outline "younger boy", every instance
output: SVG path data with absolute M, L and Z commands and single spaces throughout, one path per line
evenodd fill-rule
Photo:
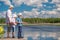
M 12 34 L 13 35 L 12 38 L 16 37 L 14 35 L 15 30 L 16 22 L 17 15 L 15 14 L 13 14 L 12 19 L 12 31 L 13 29 Z

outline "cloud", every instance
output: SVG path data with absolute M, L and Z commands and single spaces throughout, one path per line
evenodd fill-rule
M 60 18 L 60 12 L 56 10 L 52 10 L 54 11 L 43 11 L 43 13 L 41 13 L 39 17 L 50 18 L 48 17 L 52 18 L 52 17 L 56 18 Z
M 56 11 L 49 11 L 46 13 L 51 14 L 57 15 L 55 14 L 57 14 Z
M 23 0 L 12 0 L 12 3 L 16 6 L 18 6 L 22 4 L 23 2 Z
M 36 17 L 41 18 L 49 18 L 56 17 L 60 18 L 60 12 L 55 10 L 51 11 L 44 11 L 38 12 L 38 9 L 34 8 L 30 11 L 26 11 L 22 12 L 22 13 L 25 19 L 26 18 L 30 18 L 33 17 L 31 18 L 35 17 L 36 19 Z M 0 13 L 0 17 L 4 17 L 5 19 L 6 11 L 4 11 Z
M 38 9 L 33 9 L 30 11 L 24 11 L 23 13 L 24 17 L 39 17 L 37 16 L 41 13 L 36 10 Z
M 53 0 L 51 1 L 57 5 L 57 7 L 60 7 L 60 0 Z
M 56 4 L 58 9 L 59 7 L 60 9 L 60 4 Z
M 48 2 L 48 0 L 12 0 L 12 2 L 15 6 L 18 6 L 21 5 L 23 3 L 29 6 L 36 6 L 37 8 L 34 8 L 31 11 L 24 11 L 24 12 L 22 12 L 23 13 L 24 17 L 46 17 L 47 18 L 47 17 L 60 17 L 60 12 L 59 11 L 60 11 L 60 0 L 52 0 L 52 3 L 55 3 L 57 7 L 58 8 L 51 11 L 46 11 L 46 10 L 44 11 L 43 10 L 39 12 L 40 8 L 42 7 L 42 4 L 43 2 Z M 11 5 L 11 3 L 10 0 L 0 0 L 0 1 L 3 1 L 6 5 Z M 0 14 L 2 16 L 2 13 L 5 15 L 5 11 L 1 13 Z M 5 17 L 5 16 L 4 17 Z
M 1 1 L 2 1 L 7 5 L 11 5 L 11 4 L 10 0 L 0 0 Z
M 52 2 L 59 3 L 60 3 L 60 0 L 52 0 Z
M 37 5 L 35 6 L 41 6 L 41 2 L 43 1 L 39 0 L 29 0 L 27 1 L 28 0 L 24 1 L 25 4 L 30 5 L 35 5 L 33 6 Z
M 12 4 L 13 2 L 14 4 L 19 6 L 20 5 L 23 3 L 30 6 L 32 5 L 33 6 L 42 6 L 41 2 L 42 3 L 43 2 L 47 2 L 47 0 L 12 0 Z
M 24 11 L 23 14 L 25 18 L 28 17 L 28 18 L 33 17 L 44 18 L 48 18 L 55 17 L 53 18 L 57 17 L 56 18 L 60 17 L 60 12 L 56 10 L 48 11 L 44 11 L 38 12 L 38 9 L 32 9 L 32 11 Z
M 58 11 L 60 11 L 60 8 L 57 8 Z
M 0 12 L 0 18 L 5 18 L 6 16 L 6 11 L 2 11 L 4 12 Z

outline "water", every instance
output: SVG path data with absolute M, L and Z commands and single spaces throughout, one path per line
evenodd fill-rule
M 43 26 L 39 26 L 35 25 L 36 26 L 32 25 L 34 26 L 23 26 L 22 29 L 23 33 L 22 31 L 22 36 L 24 36 L 24 39 L 29 40 L 60 40 L 60 26 L 46 26 L 48 25 Z M 6 32 L 4 35 L 5 38 L 7 35 L 7 27 L 5 26 L 4 28 Z M 15 36 L 17 39 L 17 26 L 15 32 Z M 11 33 L 10 36 L 12 36 Z

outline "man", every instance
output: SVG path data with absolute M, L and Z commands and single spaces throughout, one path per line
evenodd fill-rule
M 7 31 L 7 36 L 9 39 L 9 34 L 12 27 L 13 30 L 12 25 L 12 13 L 13 5 L 10 5 L 10 6 L 6 13 L 6 22 L 8 26 Z M 14 32 L 12 32 L 12 36 L 14 39 Z
M 16 20 L 18 28 L 18 38 L 23 38 L 22 35 L 22 17 L 21 19 L 22 15 L 23 14 L 19 13 L 17 19 Z

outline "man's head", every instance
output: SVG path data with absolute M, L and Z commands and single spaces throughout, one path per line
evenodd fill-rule
M 9 9 L 11 10 L 15 7 L 13 5 L 10 5 Z

